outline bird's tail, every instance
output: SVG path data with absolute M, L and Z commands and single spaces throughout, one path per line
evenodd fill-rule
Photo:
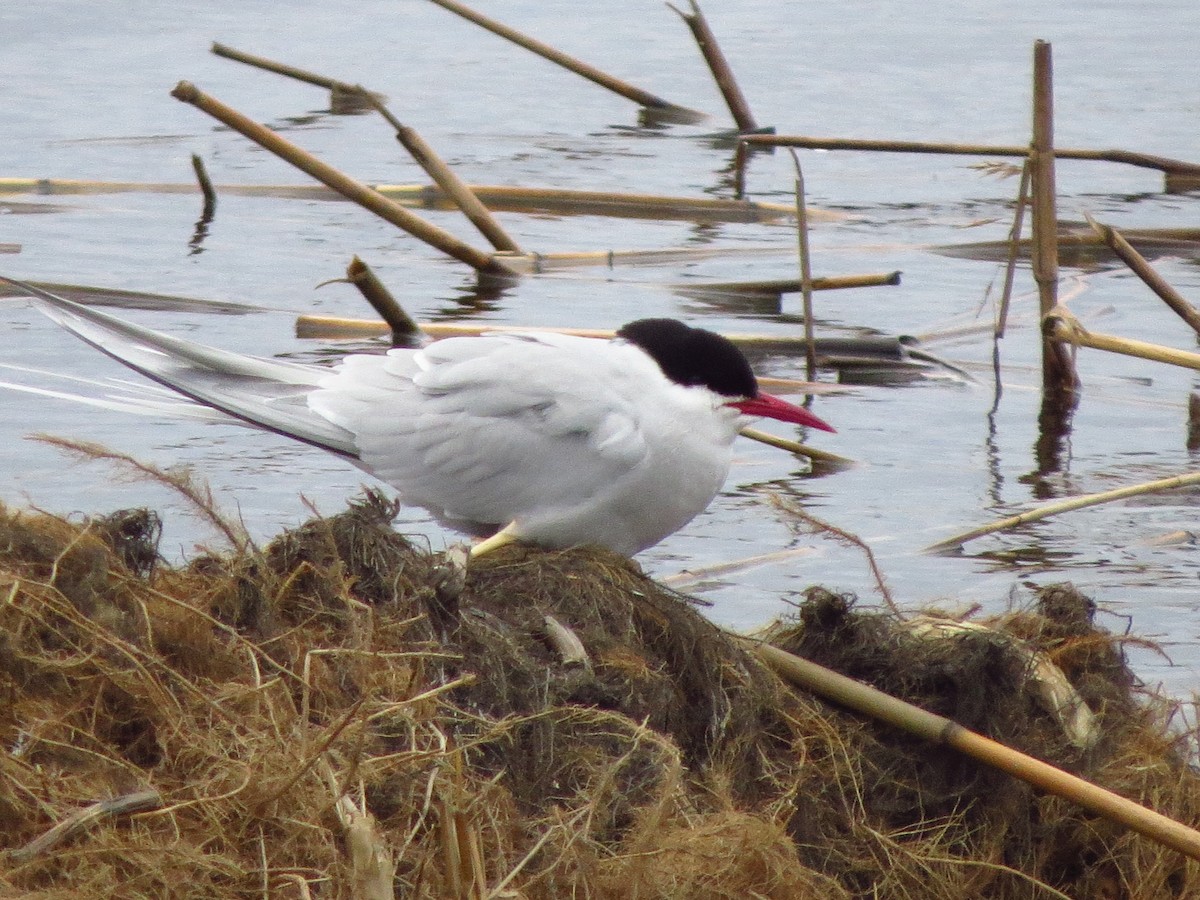
M 354 459 L 358 454 L 351 434 L 308 409 L 307 396 L 330 371 L 325 368 L 239 354 L 195 343 L 145 328 L 54 294 L 30 284 L 0 275 L 0 279 L 28 293 L 38 309 L 64 328 L 111 357 L 148 378 L 208 408 L 243 421 Z M 139 407 L 138 411 L 150 411 L 156 406 L 175 415 L 183 408 L 147 389 L 138 396 L 91 398 L 65 392 L 48 392 L 111 408 Z M 5 386 L 41 393 L 46 390 L 1 383 Z

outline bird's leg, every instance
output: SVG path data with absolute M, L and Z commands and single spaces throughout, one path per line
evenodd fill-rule
M 491 536 L 473 545 L 470 551 L 470 557 L 475 558 L 491 552 L 518 539 L 514 531 L 515 523 L 511 523 Z

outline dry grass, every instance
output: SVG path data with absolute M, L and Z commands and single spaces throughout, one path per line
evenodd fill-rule
M 259 549 L 246 545 L 175 567 L 156 561 L 157 517 L 141 510 L 83 523 L 0 508 L 0 896 L 87 897 L 769 897 L 1200 897 L 1200 870 L 1177 855 L 964 759 L 789 691 L 685 601 L 648 580 L 630 562 L 604 553 L 503 550 L 462 570 L 409 544 L 389 528 L 394 509 L 371 495 L 339 516 L 314 520 Z M 782 645 L 998 737 L 1194 825 L 1200 818 L 1200 786 L 1162 699 L 1140 694 L 1115 641 L 1094 627 L 1086 600 L 1064 587 L 1044 594 L 1041 605 L 991 622 L 1005 640 L 969 632 L 948 641 L 921 640 L 889 614 L 858 611 L 838 595 L 811 591 L 800 620 L 776 636 Z M 1024 671 L 1006 645 L 1026 640 L 1054 658 L 1100 716 L 1103 739 L 1088 752 L 1073 747 L 1031 697 Z M 161 798 L 154 808 L 121 812 L 106 805 L 69 828 L 73 816 L 103 800 L 148 791 Z M 546 633 L 548 615 L 575 633 L 588 659 L 562 659 Z

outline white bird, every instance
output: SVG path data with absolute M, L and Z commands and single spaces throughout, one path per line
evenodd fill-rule
M 631 556 L 678 530 L 709 505 L 729 474 L 734 437 L 751 417 L 767 417 L 829 431 L 834 429 L 806 410 L 759 391 L 749 363 L 732 341 L 672 319 L 643 319 L 624 326 L 613 341 L 528 331 L 444 339 L 419 349 L 393 349 L 382 355 L 353 354 L 331 368 L 235 354 L 155 332 L 20 282 L 4 278 L 30 293 L 41 311 L 84 340 L 133 369 L 207 407 L 342 456 L 398 490 L 402 500 L 463 523 L 469 531 L 483 525 L 501 529 L 474 551 L 519 539 L 555 549 L 591 543 Z

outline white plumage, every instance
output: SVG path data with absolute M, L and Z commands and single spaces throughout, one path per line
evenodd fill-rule
M 12 282 L 31 293 L 41 309 L 67 329 L 128 366 L 194 400 L 242 420 L 340 454 L 399 490 L 402 499 L 447 517 L 480 526 L 504 526 L 505 535 L 552 547 L 598 544 L 632 556 L 690 522 L 720 490 L 729 469 L 733 441 L 748 412 L 828 428 L 810 413 L 759 393 L 747 363 L 725 339 L 669 320 L 642 320 L 650 335 L 608 341 L 548 333 L 515 333 L 445 339 L 420 349 L 394 349 L 383 355 L 350 355 L 331 369 L 229 353 L 151 331 L 19 282 Z M 709 388 L 692 349 L 678 348 L 680 336 L 714 342 L 733 368 L 733 389 L 724 369 Z
M 553 547 L 595 542 L 626 554 L 635 554 L 683 526 L 710 502 L 724 482 L 741 414 L 720 404 L 710 391 L 679 386 L 664 377 L 653 360 L 633 344 L 549 334 L 507 334 L 442 340 L 422 350 L 392 350 L 385 356 L 350 356 L 307 398 L 311 410 L 354 435 L 360 466 L 399 489 L 405 500 L 465 521 L 493 524 L 514 523 L 511 533 Z

